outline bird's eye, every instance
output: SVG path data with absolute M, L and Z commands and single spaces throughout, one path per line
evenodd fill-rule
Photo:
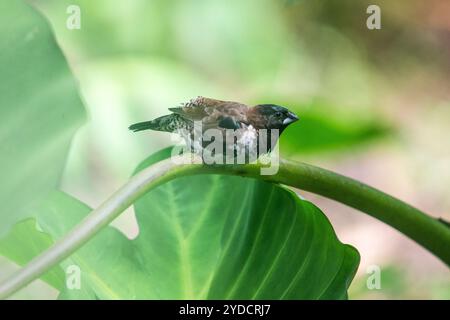
M 275 117 L 280 118 L 282 117 L 282 113 L 280 112 L 276 112 L 275 115 Z

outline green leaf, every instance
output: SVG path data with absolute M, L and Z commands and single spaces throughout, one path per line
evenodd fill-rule
M 293 299 L 344 298 L 359 261 L 359 255 L 355 249 L 339 242 L 328 220 L 319 209 L 309 202 L 302 200 L 294 193 L 282 187 L 252 179 L 222 176 L 197 176 L 177 179 L 149 193 L 134 205 L 141 233 L 137 240 L 146 243 L 159 243 L 158 250 L 151 250 L 146 264 L 158 266 L 162 278 L 166 273 L 168 280 L 158 284 L 158 290 L 165 296 L 173 298 L 250 299 Z M 167 149 L 152 156 L 138 167 L 138 172 L 169 154 Z M 142 225 L 142 219 L 150 219 L 156 222 Z M 164 251 L 171 255 L 160 255 Z
M 31 218 L 18 223 L 13 227 L 8 235 L 0 240 L 0 254 L 21 265 L 25 264 L 52 244 L 53 244 L 52 238 L 49 234 L 39 231 L 35 220 Z M 64 274 L 62 269 L 58 266 L 56 266 L 41 278 L 46 282 L 56 288 L 62 288 L 64 284 Z
M 32 212 L 40 221 L 37 229 L 35 219 L 29 219 L 14 226 L 6 238 L 0 240 L 0 254 L 21 265 L 26 263 L 39 253 L 43 251 L 68 232 L 86 216 L 92 209 L 76 199 L 60 191 L 55 191 Z M 130 270 L 131 266 L 127 265 L 126 259 L 116 264 L 117 252 L 133 252 L 132 244 L 118 231 L 110 226 L 103 230 L 91 241 L 78 250 L 61 264 L 45 274 L 42 279 L 60 291 L 66 290 L 66 279 L 65 271 L 70 266 L 78 266 L 81 271 L 81 290 L 74 289 L 78 296 L 90 299 L 96 298 L 95 292 L 103 293 L 103 298 L 117 298 L 113 290 L 109 289 L 108 279 L 113 277 L 116 272 L 124 268 L 124 272 Z M 103 268 L 109 264 L 108 270 L 113 266 L 113 275 Z
M 300 121 L 286 129 L 280 141 L 280 149 L 282 154 L 286 156 L 316 152 L 336 150 L 352 147 L 366 143 L 387 135 L 390 131 L 387 127 L 380 124 L 355 122 L 345 122 L 337 120 L 332 117 L 311 112 L 298 112 L 300 116 Z
M 30 208 L 57 186 L 63 169 L 72 137 L 84 119 L 84 110 L 76 89 L 76 85 L 63 56 L 55 41 L 49 26 L 45 19 L 23 1 L 12 1 L 0 0 L 0 117 L 2 121 L 0 132 L 0 174 L 2 181 L 0 188 L 0 201 L 2 205 L 0 211 L 0 238 L 5 235 L 8 229 L 18 221 L 26 217 L 26 210 Z
M 80 267 L 82 278 L 82 290 L 74 290 L 58 287 L 62 291 L 61 298 L 110 299 L 131 299 L 135 298 L 166 299 L 339 299 L 346 298 L 347 289 L 356 271 L 359 261 L 358 252 L 352 247 L 339 242 L 328 220 L 319 209 L 309 202 L 302 200 L 294 193 L 280 186 L 252 179 L 237 177 L 203 175 L 180 178 L 165 184 L 148 193 L 134 205 L 139 226 L 139 236 L 133 240 L 129 240 L 109 226 L 64 262 L 63 267 L 74 264 Z M 52 196 L 38 213 L 41 229 L 58 239 L 89 212 L 88 208 L 64 194 L 59 193 Z M 170 155 L 170 148 L 152 156 L 139 166 L 139 170 Z

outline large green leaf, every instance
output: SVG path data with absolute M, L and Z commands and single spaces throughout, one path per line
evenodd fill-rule
M 294 193 L 280 186 L 246 178 L 218 176 L 197 176 L 177 179 L 148 194 L 134 205 L 138 220 L 151 218 L 158 223 L 140 225 L 141 233 L 137 240 L 146 243 L 159 243 L 158 250 L 151 250 L 147 256 L 147 265 L 153 265 L 160 270 L 161 276 L 168 273 L 170 281 L 158 282 L 158 289 L 163 295 L 176 298 L 249 299 L 292 299 L 343 298 L 356 269 L 360 257 L 355 249 L 338 241 L 330 224 L 321 211 L 310 202 L 302 200 Z M 165 157 L 166 150 L 149 158 L 139 166 L 138 171 Z M 161 250 L 171 254 L 161 256 Z
M 81 271 L 81 289 L 76 291 L 77 296 L 85 298 L 96 298 L 96 293 L 103 298 L 118 298 L 113 289 L 109 289 L 109 283 L 118 273 L 122 275 L 122 279 L 114 279 L 120 286 L 121 281 L 126 281 L 125 275 L 134 267 L 128 264 L 126 253 L 134 250 L 131 242 L 118 231 L 111 227 L 107 227 L 92 240 L 74 253 L 59 266 L 55 267 L 41 278 L 60 291 L 66 290 L 65 281 L 65 272 L 69 266 L 78 266 Z M 61 191 L 55 191 L 33 211 L 33 215 L 37 216 L 39 221 L 38 226 L 35 219 L 28 219 L 15 225 L 7 236 L 0 240 L 0 254 L 22 265 L 44 250 L 57 239 L 59 239 L 84 218 L 92 209 Z M 70 294 L 69 290 L 66 295 Z
M 332 116 L 309 111 L 299 111 L 300 121 L 296 124 L 291 126 L 283 133 L 283 137 L 280 141 L 280 149 L 283 155 L 288 156 L 292 156 L 299 154 L 337 150 L 359 146 L 379 138 L 387 136 L 391 130 L 386 125 L 364 121 L 358 121 L 357 118 L 350 121 L 340 121 Z
M 62 53 L 58 47 L 47 23 L 39 14 L 23 1 L 14 1 L 0 0 L 0 118 L 2 122 L 0 133 L 0 174 L 2 181 L 0 188 L 0 238 L 15 223 L 26 216 L 25 211 L 57 186 L 65 161 L 72 136 L 84 118 L 84 110 L 76 89 L 76 85 L 72 77 Z
M 326 117 L 308 113 L 300 114 L 301 120 L 297 125 L 288 128 L 280 141 L 281 145 L 281 149 L 284 154 L 289 155 L 301 154 L 313 152 L 327 151 L 357 146 L 380 137 L 385 136 L 388 131 L 385 127 L 373 124 L 369 124 L 362 126 L 358 126 L 349 124 L 342 124 L 336 121 L 333 121 L 333 117 Z
M 58 289 L 62 291 L 61 298 L 90 298 L 111 299 L 115 298 L 190 299 L 208 298 L 213 299 L 326 299 L 341 299 L 346 297 L 346 292 L 358 265 L 359 255 L 355 249 L 339 242 L 328 220 L 319 209 L 309 202 L 302 200 L 294 193 L 280 186 L 246 178 L 222 176 L 181 177 L 150 192 L 134 204 L 140 231 L 136 239 L 128 240 L 115 229 L 108 227 L 68 259 L 63 265 L 77 264 L 82 270 L 82 290 L 69 290 L 57 285 Z M 55 239 L 60 237 L 87 214 L 89 209 L 76 200 L 58 192 L 45 203 L 38 213 L 41 228 Z M 143 162 L 139 170 L 154 162 L 166 157 L 169 151 L 165 150 Z M 6 244 L 0 242 L 0 252 L 21 263 L 12 254 L 11 243 L 8 251 L 4 249 Z M 15 244 L 22 251 L 38 242 L 30 240 Z M 29 229 L 28 236 L 32 237 L 37 232 Z
M 48 247 L 53 244 L 53 240 L 50 235 L 39 230 L 35 220 L 30 218 L 16 224 L 8 235 L 0 240 L 0 254 L 21 265 L 25 264 Z M 59 266 L 54 268 L 45 274 L 42 279 L 51 285 L 56 288 L 63 288 L 64 284 L 64 274 L 62 269 Z

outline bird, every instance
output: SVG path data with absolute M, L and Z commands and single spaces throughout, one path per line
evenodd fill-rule
M 286 107 L 273 104 L 258 104 L 254 106 L 249 106 L 240 102 L 220 100 L 199 96 L 177 107 L 168 108 L 171 113 L 149 121 L 139 122 L 129 126 L 129 130 L 136 132 L 147 130 L 151 130 L 176 133 L 183 137 L 187 145 L 189 145 L 192 152 L 205 154 L 205 150 L 209 150 L 214 159 L 222 158 L 222 164 L 226 157 L 235 159 L 240 155 L 245 155 L 247 162 L 271 151 L 277 142 L 279 137 L 286 128 L 300 118 Z M 261 148 L 264 143 L 266 148 Z M 212 144 L 216 148 L 210 148 Z

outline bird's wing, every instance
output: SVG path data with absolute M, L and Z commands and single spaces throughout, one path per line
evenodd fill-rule
M 237 102 L 219 100 L 202 97 L 198 97 L 176 108 L 169 108 L 169 110 L 191 121 L 202 121 L 203 125 L 208 128 L 219 127 L 233 129 L 240 127 L 240 123 L 245 123 L 247 120 L 246 113 L 247 115 L 248 106 Z
M 202 97 L 198 97 L 185 103 L 182 103 L 180 107 L 170 108 L 168 109 L 172 112 L 178 114 L 187 119 L 194 121 L 199 121 L 209 114 L 207 114 L 206 109 L 208 105 L 206 100 L 213 100 L 211 99 L 207 99 Z

